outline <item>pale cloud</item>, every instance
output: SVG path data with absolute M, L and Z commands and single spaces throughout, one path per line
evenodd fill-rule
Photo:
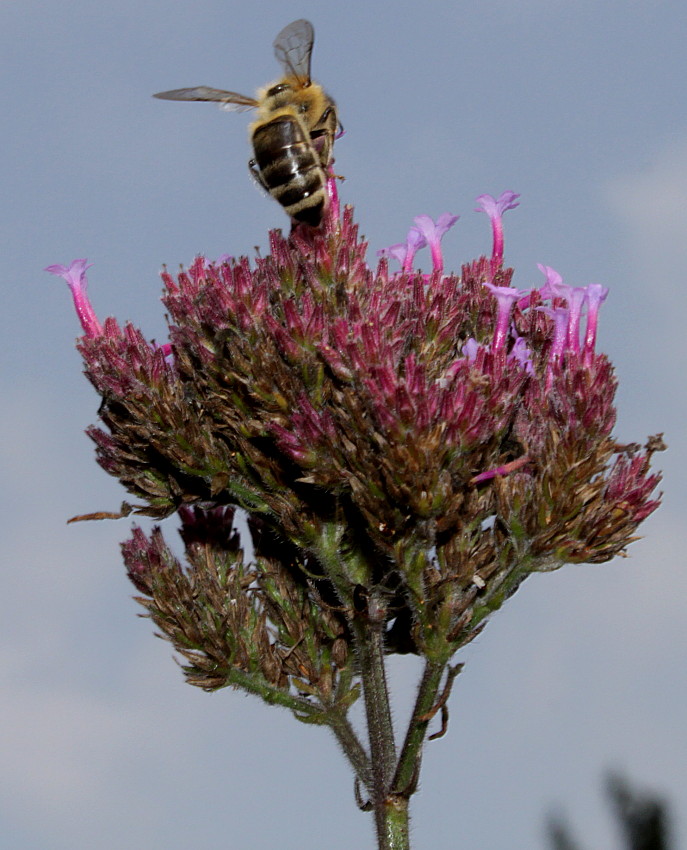
M 685 209 L 687 194 L 687 137 L 657 151 L 643 169 L 610 181 L 605 188 L 605 200 L 621 230 L 615 240 L 618 250 L 612 259 L 623 285 L 618 294 L 624 299 L 622 307 L 627 318 L 626 335 L 621 343 L 626 352 L 626 364 L 632 362 L 633 383 L 621 383 L 621 390 L 629 398 L 631 393 L 637 393 L 633 415 L 649 431 L 665 430 L 671 450 L 663 465 L 677 480 L 684 470 L 685 452 L 683 441 L 679 439 L 687 409 L 687 393 L 680 369 L 687 359 L 687 337 L 684 332 L 684 313 L 687 308 L 687 216 Z
M 677 271 L 687 266 L 687 216 L 685 212 L 685 204 L 687 196 L 687 138 L 658 152 L 642 171 L 624 176 L 609 183 L 605 189 L 606 202 L 613 212 L 624 224 L 627 230 L 629 252 L 642 271 L 655 277 L 664 274 L 674 278 Z M 684 285 L 681 291 L 686 292 Z

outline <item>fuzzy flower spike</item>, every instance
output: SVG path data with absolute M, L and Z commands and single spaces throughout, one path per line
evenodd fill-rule
M 288 238 L 273 230 L 267 257 L 198 258 L 177 276 L 162 272 L 170 348 L 152 346 L 136 328 L 107 319 L 104 334 L 85 294 L 85 259 L 47 269 L 67 279 L 84 332 L 79 344 L 88 377 L 102 399 L 98 425 L 89 429 L 99 463 L 127 489 L 135 513 L 159 519 L 176 515 L 184 548 L 168 545 L 161 529 L 134 528 L 121 550 L 140 606 L 182 658 L 186 681 L 209 692 L 231 685 L 291 711 L 299 721 L 330 727 L 353 770 L 360 808 L 374 812 L 379 849 L 409 849 L 408 802 L 417 787 L 424 741 L 446 731 L 450 688 L 462 665 L 453 659 L 529 575 L 574 563 L 602 563 L 626 551 L 642 521 L 660 504 L 650 460 L 662 441 L 620 446 L 614 437 L 616 376 L 607 357 L 596 350 L 599 308 L 607 292 L 595 284 L 573 292 L 550 269 L 541 290 L 511 288 L 512 269 L 503 267 L 503 211 L 516 207 L 516 194 L 479 198 L 494 227 L 493 253 L 464 264 L 460 275 L 446 273 L 440 244 L 457 216 L 417 216 L 405 243 L 385 252 L 400 260 L 403 271 L 391 274 L 386 259 L 371 267 L 350 207 L 339 218 L 335 203 L 320 230 L 296 227 Z M 385 669 L 388 654 L 417 654 L 425 665 L 404 737 L 396 741 Z M 364 739 L 350 721 L 349 710 L 361 696 L 368 728 Z M 413 273 L 416 251 L 428 245 L 433 273 Z M 246 514 L 250 544 L 236 532 L 236 508 Z M 588 319 L 582 345 L 579 338 L 584 308 Z

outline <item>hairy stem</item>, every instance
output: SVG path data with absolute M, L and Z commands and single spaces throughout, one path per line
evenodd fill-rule
M 357 777 L 367 790 L 371 793 L 373 784 L 370 758 L 358 738 L 347 717 L 342 713 L 338 711 L 327 714 L 327 721 L 349 762 L 354 769 Z
M 409 797 L 415 789 L 418 780 L 423 746 L 428 725 L 432 718 L 442 677 L 446 664 L 442 662 L 434 662 L 428 660 L 419 686 L 415 704 L 408 726 L 405 739 L 392 785 L 392 792 Z
M 271 705 L 280 705 L 291 710 L 300 719 L 319 725 L 323 725 L 327 723 L 326 715 L 322 707 L 299 696 L 294 695 L 279 687 L 269 684 L 262 677 L 233 668 L 227 677 L 227 684 L 244 690 L 258 696 Z
M 371 793 L 380 850 L 389 850 L 407 847 L 407 843 L 397 843 L 404 828 L 407 834 L 407 805 L 396 806 L 388 796 L 395 769 L 396 753 L 384 658 L 384 635 L 385 609 L 379 600 L 371 599 L 366 616 L 355 619 L 353 626 L 359 657 L 369 737 L 372 781 Z M 405 819 L 405 827 L 401 825 Z

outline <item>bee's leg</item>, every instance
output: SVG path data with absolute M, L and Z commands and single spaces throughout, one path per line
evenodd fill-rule
M 332 162 L 332 151 L 335 140 L 339 137 L 343 129 L 338 121 L 336 111 L 333 106 L 329 106 L 325 110 L 315 125 L 310 131 L 310 136 L 311 140 L 320 160 L 322 166 L 327 172 Z
M 334 110 L 333 106 L 329 106 L 323 113 L 318 122 L 318 124 L 324 124 L 328 123 L 329 117 L 333 114 Z
M 341 125 L 336 119 L 336 114 L 334 106 L 328 106 L 322 114 L 315 125 L 315 128 L 325 127 L 324 132 L 336 132 Z M 331 123 L 331 118 L 335 119 L 334 124 Z
M 330 156 L 331 148 L 328 148 L 328 157 L 326 161 L 323 161 L 322 154 L 326 140 L 325 131 L 314 131 L 311 135 L 311 139 L 314 147 L 321 159 L 322 165 L 328 178 L 338 179 L 342 181 L 346 180 L 345 176 L 334 173 L 332 168 L 335 161 L 333 157 Z
M 268 193 L 269 193 L 269 187 L 267 186 L 255 160 L 251 159 L 248 164 L 249 170 L 253 178 L 258 184 L 258 185 Z

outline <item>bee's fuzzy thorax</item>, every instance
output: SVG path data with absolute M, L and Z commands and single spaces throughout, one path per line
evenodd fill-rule
M 334 105 L 333 101 L 319 84 L 312 82 L 305 85 L 297 79 L 292 77 L 285 77 L 274 81 L 259 89 L 256 94 L 258 118 L 254 123 L 271 118 L 277 110 L 286 109 L 301 114 L 319 117 L 330 106 Z

